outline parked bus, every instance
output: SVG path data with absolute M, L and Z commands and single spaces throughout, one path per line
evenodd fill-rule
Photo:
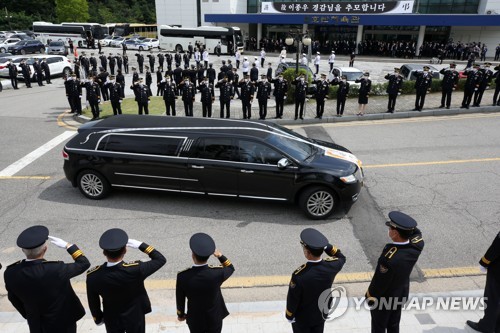
M 237 50 L 243 51 L 243 41 L 241 31 L 239 27 L 227 27 L 205 26 L 194 28 L 184 28 L 174 27 L 166 25 L 161 25 L 159 36 L 160 48 L 170 51 L 177 51 L 181 52 L 187 49 L 190 41 L 193 46 L 197 43 L 204 45 L 207 50 L 211 53 L 215 53 L 216 46 L 220 43 L 221 49 L 221 53 L 228 54 L 232 54 Z
M 42 43 L 47 44 L 49 40 L 54 41 L 64 41 L 66 46 L 68 46 L 68 42 L 70 38 L 74 45 L 80 48 L 87 46 L 87 40 L 103 38 L 103 32 L 100 24 L 94 23 L 69 23 L 55 24 L 47 22 L 33 22 L 33 30 L 36 39 L 40 40 Z

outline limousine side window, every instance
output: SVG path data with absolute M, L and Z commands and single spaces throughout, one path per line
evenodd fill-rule
M 234 155 L 237 150 L 232 139 L 228 138 L 202 138 L 198 140 L 198 144 L 193 154 L 193 158 L 219 160 L 234 161 Z
M 98 150 L 114 152 L 128 153 L 167 156 L 177 156 L 183 140 L 182 138 L 149 136 L 141 135 L 123 135 L 113 134 L 102 140 L 98 146 Z
M 255 163 L 262 164 L 268 164 L 277 165 L 277 162 L 282 158 L 282 154 L 267 146 L 258 142 L 251 141 L 245 140 L 239 140 L 238 160 L 241 162 Z

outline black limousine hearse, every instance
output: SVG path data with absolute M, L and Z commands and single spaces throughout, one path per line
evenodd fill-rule
M 351 203 L 356 201 L 363 184 L 363 174 L 361 162 L 344 147 L 331 143 L 309 139 L 274 123 L 243 120 L 123 115 L 85 124 L 79 128 L 78 134 L 67 143 L 63 151 L 65 177 L 89 199 L 100 199 L 109 194 L 111 188 L 127 188 L 191 193 L 209 195 L 296 202 L 310 219 L 326 219 L 341 201 Z

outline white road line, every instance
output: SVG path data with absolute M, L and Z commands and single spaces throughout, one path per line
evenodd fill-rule
M 13 176 L 25 167 L 64 141 L 76 134 L 76 132 L 72 131 L 65 131 L 65 132 L 56 137 L 35 150 L 12 164 L 1 171 L 0 172 L 0 177 L 8 177 Z

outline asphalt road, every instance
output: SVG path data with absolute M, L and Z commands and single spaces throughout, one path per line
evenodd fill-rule
M 10 177 L 0 178 L 0 260 L 4 265 L 23 258 L 15 243 L 18 234 L 29 225 L 42 224 L 48 226 L 52 234 L 79 245 L 95 266 L 105 260 L 98 246 L 98 238 L 107 228 L 118 227 L 125 229 L 130 237 L 152 244 L 167 256 L 168 264 L 154 275 L 153 279 L 173 279 L 178 271 L 190 265 L 189 237 L 196 232 L 207 232 L 213 236 L 219 248 L 232 260 L 236 267 L 235 277 L 275 276 L 288 275 L 304 261 L 299 241 L 299 232 L 304 228 L 312 226 L 324 232 L 348 257 L 344 272 L 372 272 L 377 257 L 388 239 L 384 222 L 389 211 L 401 210 L 415 217 L 424 233 L 426 247 L 419 261 L 415 279 L 423 269 L 475 266 L 499 228 L 500 216 L 498 188 L 500 184 L 500 115 L 494 113 L 446 117 L 347 123 L 294 127 L 300 133 L 331 140 L 348 147 L 364 162 L 367 183 L 357 203 L 347 212 L 341 209 L 329 220 L 316 222 L 307 220 L 297 208 L 288 204 L 148 192 L 116 191 L 106 200 L 92 201 L 85 198 L 63 177 L 61 150 L 64 144 L 58 145 Z M 57 118 L 67 107 L 61 79 L 55 79 L 53 85 L 15 91 L 9 90 L 0 93 L 0 171 L 67 130 L 57 125 Z M 52 245 L 46 258 L 71 260 L 70 256 Z M 144 254 L 129 250 L 128 260 L 147 258 Z M 84 275 L 75 280 L 83 281 Z

